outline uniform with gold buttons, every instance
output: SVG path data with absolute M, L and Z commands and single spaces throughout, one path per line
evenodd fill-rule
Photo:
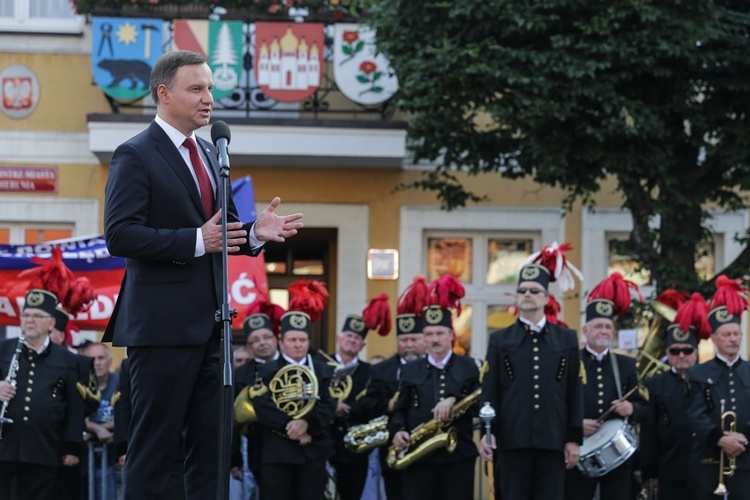
M 729 437 L 736 440 L 740 452 L 735 459 L 736 469 L 731 476 L 723 477 L 730 498 L 748 498 L 750 494 L 750 456 L 748 438 L 750 434 L 750 363 L 740 357 L 738 345 L 741 341 L 740 314 L 728 313 L 726 307 L 720 306 L 711 310 L 709 320 L 713 333 L 712 338 L 717 349 L 716 357 L 689 369 L 688 374 L 694 396 L 688 410 L 688 414 L 693 432 L 693 446 L 690 458 L 690 487 L 692 499 L 718 498 L 712 494 L 719 482 L 720 440 L 730 431 L 728 420 L 722 428 L 722 400 L 724 405 L 723 412 L 734 412 L 735 430 Z M 722 338 L 727 329 L 735 340 Z M 729 455 L 724 456 L 724 465 L 728 467 Z
M 432 411 L 439 402 L 451 397 L 459 402 L 480 387 L 479 369 L 474 359 L 450 352 L 442 361 L 445 366 L 439 367 L 434 364 L 431 354 L 424 358 L 406 363 L 401 370 L 398 397 L 394 405 L 388 428 L 392 438 L 399 431 L 410 432 L 418 426 L 435 418 Z M 478 453 L 474 443 L 472 419 L 478 412 L 478 404 L 474 406 L 454 422 L 457 433 L 457 445 L 453 453 L 449 453 L 444 447 L 402 470 L 403 498 L 445 499 L 458 500 L 472 498 L 474 464 Z M 430 353 L 429 341 L 430 328 L 437 326 L 447 327 L 452 333 L 451 312 L 434 306 L 423 313 L 425 338 Z
M 5 417 L 12 419 L 13 423 L 4 423 L 0 443 L 0 491 L 10 491 L 9 485 L 17 480 L 20 484 L 19 495 L 22 499 L 53 498 L 58 469 L 63 466 L 64 459 L 70 461 L 72 457 L 80 457 L 84 427 L 84 403 L 76 385 L 79 379 L 77 357 L 62 347 L 51 342 L 49 336 L 57 298 L 47 291 L 32 291 L 27 294 L 26 306 L 23 312 L 29 319 L 22 319 L 22 327 L 26 332 L 27 341 L 33 340 L 34 350 L 26 344 L 21 345 L 16 378 L 16 394 L 8 403 Z M 17 339 L 0 340 L 0 377 L 4 379 L 8 374 L 14 354 L 19 343 Z

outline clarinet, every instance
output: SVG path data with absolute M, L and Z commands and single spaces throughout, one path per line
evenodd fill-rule
M 19 366 L 19 359 L 25 338 L 23 332 L 19 337 L 15 352 L 12 358 L 7 376 L 5 377 L 4 381 L 14 386 L 17 384 L 16 379 Z M 7 423 L 12 424 L 13 420 L 5 416 L 9 402 L 8 400 L 2 402 L 2 406 L 0 409 L 0 441 L 2 438 L 2 434 L 3 424 Z

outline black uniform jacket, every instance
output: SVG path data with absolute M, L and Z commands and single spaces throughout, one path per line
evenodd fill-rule
M 584 348 L 581 352 L 581 357 L 586 375 L 583 386 L 584 402 L 584 418 L 591 419 L 599 419 L 611 406 L 612 402 L 619 397 L 615 381 L 612 363 L 612 353 L 608 352 L 600 362 L 596 360 L 595 356 Z M 614 354 L 619 371 L 622 396 L 638 385 L 638 380 L 635 359 L 624 355 Z M 646 412 L 646 402 L 638 390 L 627 399 L 633 404 L 633 414 L 629 417 L 629 421 L 638 423 L 642 422 Z M 621 418 L 614 413 L 609 418 Z
M 397 354 L 382 362 L 371 366 L 369 371 L 370 375 L 366 388 L 365 394 L 358 402 L 360 407 L 365 414 L 368 421 L 374 418 L 387 414 L 388 403 L 395 394 L 398 388 L 398 380 L 402 366 L 401 359 Z
M 687 412 L 691 394 L 691 385 L 688 380 L 683 380 L 674 370 L 645 379 L 644 383 L 650 394 L 645 417 L 641 425 L 641 437 L 640 441 L 642 472 L 644 479 L 656 478 L 668 481 L 687 481 L 686 471 L 692 443 L 691 431 Z
M 335 416 L 331 430 L 331 434 L 334 444 L 334 455 L 333 460 L 339 463 L 350 463 L 360 461 L 365 461 L 369 458 L 367 453 L 353 453 L 348 451 L 344 445 L 343 439 L 351 426 L 365 423 L 368 421 L 367 414 L 358 403 L 364 397 L 364 392 L 368 382 L 371 365 L 365 362 L 359 361 L 354 371 L 350 374 L 352 379 L 352 389 L 349 395 L 344 402 L 350 406 L 350 411 L 348 416 L 340 418 Z
M 264 364 L 254 360 L 250 360 L 234 370 L 234 397 L 236 399 L 240 392 L 249 386 L 253 386 L 259 376 L 258 367 Z M 256 425 L 249 426 L 248 432 L 245 434 L 248 439 L 248 457 L 254 468 L 257 464 L 259 468 L 262 455 L 260 429 L 256 421 Z M 232 467 L 242 467 L 242 458 L 241 449 L 240 430 L 236 426 L 233 431 L 231 462 Z
M 491 334 L 487 353 L 488 371 L 483 382 L 482 402 L 490 402 L 497 413 L 492 426 L 499 450 L 533 449 L 562 451 L 566 442 L 581 442 L 583 413 L 578 343 L 575 331 L 548 323 L 537 333 L 530 330 L 527 325 L 518 320 L 512 325 Z
M 14 423 L 4 423 L 0 445 L 0 461 L 34 464 L 60 468 L 64 454 L 80 456 L 84 429 L 84 402 L 76 386 L 79 376 L 77 357 L 62 347 L 50 342 L 46 349 L 39 354 L 24 347 L 19 359 L 19 367 L 16 379 L 17 394 L 8 404 L 5 416 L 12 419 Z M 17 339 L 0 340 L 0 377 L 5 378 L 18 343 Z
M 739 360 L 730 369 L 722 360 L 714 359 L 690 368 L 688 372 L 694 396 L 693 397 L 688 412 L 694 436 L 690 460 L 692 464 L 707 463 L 718 463 L 720 450 L 716 443 L 722 437 L 721 420 L 721 399 L 725 400 L 725 411 L 732 411 L 736 413 L 736 431 L 750 438 L 750 362 Z M 746 451 L 738 456 L 736 460 L 737 469 L 744 470 L 750 469 L 750 452 Z
M 391 437 L 403 429 L 411 434 L 415 427 L 433 419 L 432 410 L 441 399 L 452 396 L 456 398 L 456 405 L 480 386 L 478 368 L 473 358 L 452 354 L 445 368 L 441 370 L 430 365 L 426 357 L 406 364 L 402 367 L 399 392 L 388 427 Z M 472 419 L 479 411 L 476 403 L 461 417 L 453 423 L 458 433 L 458 444 L 454 452 L 450 453 L 443 448 L 420 462 L 438 464 L 454 463 L 475 457 L 479 454 L 473 441 L 473 430 Z
M 313 359 L 314 371 L 318 382 L 320 399 L 316 403 L 312 411 L 302 418 L 308 423 L 308 433 L 312 438 L 312 442 L 304 446 L 286 437 L 286 425 L 293 419 L 277 408 L 271 397 L 270 389 L 252 399 L 261 430 L 263 463 L 304 464 L 310 461 L 329 458 L 334 447 L 330 435 L 330 427 L 336 410 L 336 400 L 331 398 L 328 390 L 333 370 L 330 365 Z M 282 356 L 259 367 L 259 373 L 266 388 L 277 371 L 288 364 Z

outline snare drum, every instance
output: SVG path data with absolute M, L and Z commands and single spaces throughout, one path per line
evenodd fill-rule
M 577 466 L 586 477 L 601 477 L 624 463 L 636 451 L 638 444 L 638 439 L 632 426 L 622 419 L 614 419 L 604 422 L 596 433 L 583 439 L 583 443 L 580 449 L 580 458 Z

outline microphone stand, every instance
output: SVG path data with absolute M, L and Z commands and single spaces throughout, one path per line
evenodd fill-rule
M 222 323 L 221 350 L 221 363 L 223 378 L 223 386 L 220 399 L 221 403 L 221 419 L 219 427 L 219 439 L 218 476 L 216 500 L 228 500 L 229 494 L 229 484 L 232 422 L 233 394 L 233 372 L 231 340 L 231 323 L 237 312 L 231 308 L 228 292 L 228 262 L 227 239 L 227 193 L 230 188 L 229 169 L 228 160 L 225 165 L 219 154 L 219 175 L 218 200 L 221 208 L 222 248 L 222 276 L 221 280 L 222 302 L 220 310 L 216 311 L 216 321 Z

